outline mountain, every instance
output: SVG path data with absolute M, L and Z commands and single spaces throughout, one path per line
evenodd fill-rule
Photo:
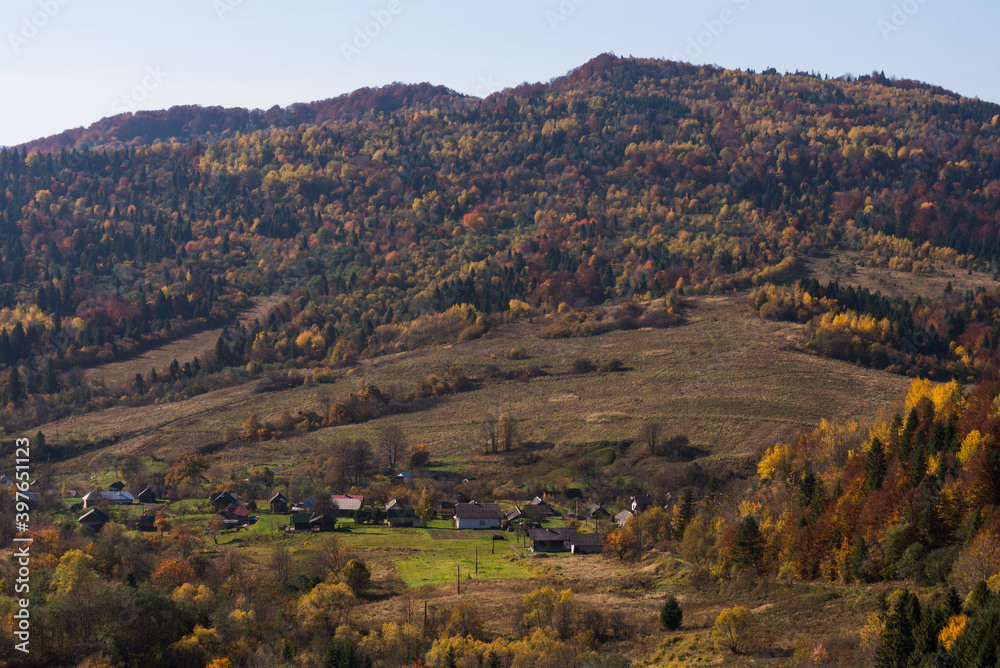
M 365 88 L 331 99 L 282 107 L 274 106 L 267 110 L 186 105 L 159 111 L 142 111 L 107 117 L 85 128 L 78 128 L 28 142 L 22 146 L 27 150 L 54 151 L 128 144 L 150 144 L 160 141 L 213 141 L 236 133 L 358 119 L 368 115 L 392 114 L 403 109 L 412 110 L 426 109 L 459 104 L 468 98 L 444 87 L 424 83 L 411 85 L 393 84 L 378 88 Z
M 117 359 L 205 327 L 227 323 L 255 295 L 287 294 L 291 301 L 258 329 L 228 329 L 203 373 L 252 364 L 337 364 L 482 332 L 515 305 L 580 313 L 553 330 L 553 335 L 579 335 L 605 326 L 587 321 L 586 308 L 603 303 L 664 298 L 672 305 L 685 295 L 755 288 L 754 303 L 763 315 L 811 322 L 809 345 L 820 353 L 894 371 L 976 379 L 996 366 L 1000 305 L 986 288 L 911 301 L 850 285 L 788 282 L 803 278 L 802 265 L 828 253 L 864 252 L 863 263 L 920 275 L 936 270 L 994 272 L 1000 261 L 1000 107 L 913 82 L 891 81 L 880 75 L 833 80 L 809 74 L 758 73 L 604 55 L 547 84 L 526 84 L 479 101 L 430 85 L 388 87 L 264 113 L 191 107 L 117 117 L 34 145 L 94 144 L 94 149 L 0 151 L 0 363 L 6 367 L 5 415 L 16 425 L 35 418 L 16 409 L 21 396 L 44 394 L 50 410 L 65 411 L 101 395 L 111 402 L 141 400 L 137 389 L 84 386 L 72 367 Z

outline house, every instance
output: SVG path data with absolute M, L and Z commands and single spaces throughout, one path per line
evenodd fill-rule
M 216 511 L 220 511 L 224 509 L 229 505 L 238 503 L 238 497 L 230 492 L 222 492 L 218 493 L 214 493 L 209 497 L 209 501 L 214 507 Z
M 151 514 L 143 514 L 138 518 L 137 525 L 137 529 L 141 532 L 152 532 L 156 530 L 155 524 L 156 516 Z
M 310 512 L 298 512 L 291 515 L 291 525 L 295 531 L 324 531 L 331 530 L 335 527 L 336 519 L 323 514 L 319 514 Z
M 574 554 L 597 554 L 601 552 L 603 544 L 600 534 L 587 534 L 577 533 L 570 539 L 570 551 Z
M 569 550 L 569 543 L 571 539 L 576 533 L 574 529 L 562 528 L 555 529 L 549 528 L 543 528 L 539 529 L 530 529 L 528 533 L 531 551 L 536 552 L 564 552 Z
M 100 531 L 110 520 L 109 516 L 99 509 L 93 508 L 77 519 L 82 528 L 88 528 L 96 532 Z
M 83 503 L 85 508 L 93 508 L 99 501 L 103 500 L 112 505 L 131 505 L 136 500 L 128 491 L 101 491 L 99 492 L 90 492 L 83 497 Z
M 653 499 L 649 495 L 639 494 L 631 497 L 631 510 L 633 514 L 640 514 L 649 508 L 653 505 Z
M 392 484 L 409 484 L 413 482 L 413 476 L 408 472 L 401 472 L 395 476 L 391 480 Z
M 546 517 L 549 517 L 555 514 L 551 506 L 538 496 L 537 496 L 522 508 L 523 514 L 534 519 Z
M 389 527 L 421 527 L 421 522 L 416 516 L 414 509 L 406 507 L 395 498 L 385 505 L 387 523 Z
M 515 522 L 519 520 L 523 517 L 523 513 L 519 507 L 515 506 L 513 509 L 509 510 L 504 513 L 504 519 L 508 522 Z
M 330 531 L 334 529 L 336 525 L 337 519 L 328 515 L 324 514 L 313 513 L 309 523 L 311 531 Z
M 493 503 L 481 504 L 473 500 L 468 503 L 456 503 L 454 509 L 454 518 L 457 529 L 498 529 L 502 515 L 500 505 Z
M 121 491 L 125 489 L 125 485 L 122 481 L 117 481 L 109 485 L 108 489 L 111 491 Z
M 223 522 L 226 528 L 237 528 L 247 526 L 250 522 L 251 512 L 249 509 L 238 506 L 235 504 L 231 504 L 220 512 L 223 518 Z
M 146 487 L 145 489 L 138 494 L 135 498 L 141 503 L 146 504 L 151 503 L 155 503 L 157 498 L 155 493 L 150 487 Z
M 624 527 L 631 518 L 634 517 L 634 513 L 629 510 L 623 510 L 614 517 L 616 524 L 621 527 Z
M 280 492 L 278 492 L 273 495 L 269 501 L 270 509 L 273 514 L 288 514 L 288 499 Z
M 591 503 L 587 508 L 587 518 L 594 520 L 610 520 L 612 516 L 601 504 Z
M 331 495 L 331 508 L 335 517 L 352 517 L 364 504 L 364 495 Z
M 294 505 L 291 509 L 293 513 L 311 512 L 318 502 L 313 496 L 309 496 Z

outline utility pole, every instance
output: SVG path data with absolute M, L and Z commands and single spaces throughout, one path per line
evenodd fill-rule
M 475 574 L 478 576 L 478 544 L 475 549 L 476 549 Z
M 456 579 L 457 587 L 457 593 L 460 594 L 461 592 L 460 571 L 460 566 L 457 566 L 457 581 Z

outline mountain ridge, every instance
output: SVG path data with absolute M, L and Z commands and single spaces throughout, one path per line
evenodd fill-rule
M 611 53 L 603 53 L 562 75 L 545 82 L 523 83 L 480 98 L 463 94 L 446 87 L 425 82 L 410 84 L 396 82 L 379 87 L 364 87 L 345 94 L 321 100 L 294 103 L 284 107 L 274 105 L 268 109 L 191 104 L 174 106 L 164 109 L 129 112 L 103 118 L 87 126 L 81 126 L 16 145 L 23 150 L 56 151 L 104 146 L 141 145 L 165 141 L 212 141 L 231 136 L 237 132 L 250 132 L 308 124 L 318 125 L 329 122 L 349 122 L 371 115 L 409 111 L 455 108 L 463 102 L 466 108 L 479 104 L 489 104 L 509 96 L 522 97 L 560 90 L 628 70 L 632 78 L 671 75 L 679 76 L 699 71 L 709 73 L 758 74 L 752 70 L 731 69 L 660 59 L 621 57 Z M 849 75 L 833 78 L 800 71 L 780 74 L 772 68 L 761 73 L 781 78 L 803 76 L 825 81 L 868 82 L 899 90 L 921 90 L 959 102 L 978 103 L 995 106 L 1000 112 L 1000 105 L 964 96 L 939 86 L 911 79 L 890 79 L 880 72 L 854 77 Z

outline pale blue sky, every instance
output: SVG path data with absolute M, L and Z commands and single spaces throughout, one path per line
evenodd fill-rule
M 820 71 L 834 76 L 884 70 L 887 75 L 924 80 L 967 95 L 1000 102 L 1000 42 L 994 34 L 1000 24 L 1000 3 L 992 0 L 662 0 L 423 0 L 76 0 L 3 0 L 0 12 L 0 145 L 10 145 L 89 123 L 120 111 L 163 108 L 179 104 L 267 107 L 327 98 L 365 86 L 378 86 L 395 81 L 439 83 L 465 93 L 482 95 L 526 81 L 544 81 L 563 74 L 602 52 L 661 58 L 676 58 L 737 68 Z M 369 26 L 376 36 L 362 49 L 345 56 L 343 50 L 373 19 L 372 12 L 380 13 L 385 26 Z

